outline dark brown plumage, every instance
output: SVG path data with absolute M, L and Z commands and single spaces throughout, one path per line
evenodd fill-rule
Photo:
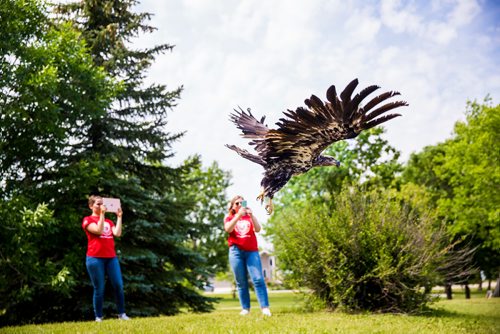
M 341 93 L 339 98 L 333 85 L 326 91 L 327 102 L 323 103 L 317 96 L 313 95 L 305 101 L 307 108 L 299 107 L 294 111 L 288 110 L 283 114 L 288 118 L 281 118 L 277 123 L 278 129 L 270 129 L 264 124 L 265 116 L 259 122 L 252 114 L 248 108 L 247 113 L 240 108 L 230 115 L 230 119 L 243 132 L 242 136 L 251 140 L 249 144 L 254 146 L 257 154 L 252 154 L 245 150 L 232 145 L 225 145 L 235 151 L 241 156 L 264 167 L 264 176 L 261 182 L 261 192 L 257 198 L 263 202 L 265 196 L 270 199 L 266 207 L 268 214 L 272 213 L 272 199 L 275 193 L 285 185 L 293 175 L 303 174 L 314 167 L 340 165 L 333 157 L 324 156 L 320 153 L 334 142 L 355 137 L 362 131 L 375 126 L 401 115 L 397 114 L 381 115 L 395 108 L 409 105 L 404 101 L 389 102 L 379 106 L 379 104 L 400 93 L 396 92 L 385 92 L 375 97 L 361 107 L 361 103 L 364 99 L 380 87 L 373 85 L 362 90 L 351 99 L 353 93 L 359 82 L 355 79 L 347 85 Z

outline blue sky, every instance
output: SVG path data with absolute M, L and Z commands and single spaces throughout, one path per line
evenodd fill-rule
M 228 143 L 247 148 L 246 142 L 227 118 L 234 107 L 250 108 L 257 117 L 265 115 L 269 127 L 273 127 L 285 110 L 303 106 L 304 99 L 314 94 L 324 99 L 326 90 L 332 83 L 341 89 L 354 78 L 359 78 L 359 89 L 375 83 L 383 88 L 379 91 L 398 90 L 411 106 L 400 110 L 404 115 L 385 124 L 386 137 L 402 154 L 403 162 L 411 153 L 449 138 L 455 122 L 464 118 L 466 100 L 481 100 L 489 93 L 496 105 L 500 98 L 500 1 L 464 0 L 410 1 L 319 0 L 297 1 L 275 0 L 258 1 L 254 0 L 173 0 L 169 1 L 143 0 L 136 10 L 154 13 L 151 24 L 159 29 L 134 41 L 134 46 L 141 48 L 163 43 L 176 45 L 173 52 L 158 57 L 147 78 L 147 82 L 166 84 L 171 90 L 183 84 L 184 91 L 178 105 L 170 115 L 168 127 L 171 132 L 187 131 L 185 136 L 173 146 L 176 156 L 170 163 L 176 164 L 195 153 L 201 154 L 206 165 L 216 160 L 223 169 L 231 171 L 234 181 L 227 195 L 244 194 L 262 221 L 266 220 L 264 209 L 255 201 L 262 173 L 261 167 L 241 158 L 223 145 Z

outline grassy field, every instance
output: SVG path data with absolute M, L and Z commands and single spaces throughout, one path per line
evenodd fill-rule
M 301 310 L 302 300 L 300 296 L 289 292 L 270 292 L 270 300 L 273 316 L 267 319 L 261 315 L 254 295 L 252 299 L 253 308 L 249 316 L 243 317 L 238 315 L 240 308 L 237 300 L 233 300 L 229 294 L 212 295 L 223 298 L 214 312 L 207 314 L 194 314 L 188 313 L 170 317 L 135 318 L 130 321 L 106 320 L 101 323 L 90 322 L 77 322 L 0 328 L 0 333 L 138 333 L 336 333 L 448 333 L 452 334 L 465 333 L 500 333 L 500 298 L 486 299 L 483 294 L 473 294 L 472 299 L 466 300 L 462 294 L 456 293 L 453 300 L 442 300 L 432 305 L 432 312 L 424 316 L 390 315 L 384 314 L 348 314 L 337 312 L 320 312 L 306 313 Z

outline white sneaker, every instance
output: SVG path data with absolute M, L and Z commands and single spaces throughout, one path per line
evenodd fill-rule
M 268 308 L 262 308 L 262 314 L 265 316 L 270 316 L 272 315 L 270 309 Z
M 240 315 L 245 316 L 249 314 L 249 310 L 247 309 L 243 309 L 240 313 Z
M 95 320 L 95 322 L 102 322 L 103 318 L 101 317 L 96 317 Z
M 120 314 L 118 316 L 119 321 L 120 320 L 130 320 L 131 318 L 129 317 L 124 313 Z

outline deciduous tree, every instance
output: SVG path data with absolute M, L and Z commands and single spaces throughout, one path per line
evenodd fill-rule
M 457 122 L 452 137 L 444 142 L 436 145 L 427 147 L 421 152 L 412 155 L 403 173 L 403 182 L 411 182 L 425 186 L 433 196 L 433 202 L 441 217 L 447 220 L 449 230 L 455 238 L 468 240 L 473 246 L 477 247 L 474 260 L 490 279 L 495 277 L 500 271 L 500 164 L 500 151 L 497 146 L 500 139 L 500 106 L 492 106 L 488 98 L 484 104 L 468 102 L 465 121 Z
M 179 197 L 187 196 L 187 200 L 190 200 L 192 204 L 188 220 L 192 223 L 188 233 L 189 233 L 192 249 L 201 254 L 206 258 L 208 266 L 212 275 L 228 270 L 228 262 L 227 233 L 224 231 L 223 224 L 224 217 L 227 213 L 227 205 L 228 201 L 226 193 L 226 189 L 230 184 L 230 173 L 221 169 L 215 161 L 208 167 L 203 166 L 201 160 L 201 156 L 197 155 L 189 158 L 185 162 L 188 172 L 184 181 L 187 185 L 187 191 L 183 194 L 179 194 Z

